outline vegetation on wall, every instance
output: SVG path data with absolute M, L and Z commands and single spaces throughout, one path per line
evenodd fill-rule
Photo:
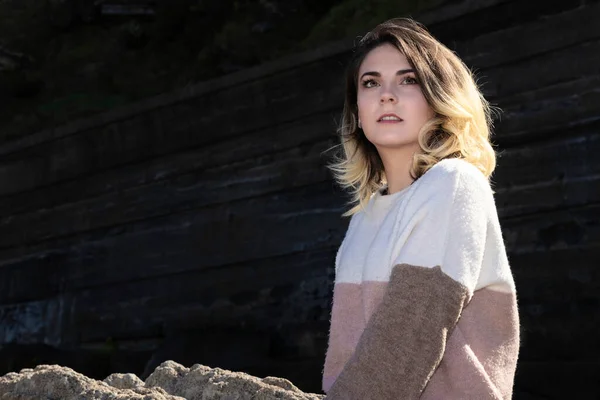
M 377 23 L 392 17 L 411 14 L 437 5 L 445 0 L 221 0 L 156 0 L 152 1 L 44 0 L 0 0 L 0 142 L 64 123 L 71 120 L 110 109 L 139 99 L 179 88 L 322 45 L 326 42 L 362 34 Z

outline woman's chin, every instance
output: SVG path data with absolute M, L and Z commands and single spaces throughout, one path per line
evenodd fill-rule
M 391 137 L 388 135 L 379 135 L 371 141 L 376 147 L 393 148 L 397 147 L 414 146 L 418 146 L 418 142 L 417 138 L 412 139 L 399 137 L 400 135 L 396 134 Z

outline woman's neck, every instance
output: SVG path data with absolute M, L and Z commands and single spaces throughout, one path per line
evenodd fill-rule
M 409 186 L 414 182 L 410 173 L 414 154 L 419 150 L 419 143 L 412 143 L 399 147 L 392 148 L 388 147 L 377 146 L 377 150 L 379 154 L 383 164 L 387 185 L 387 194 L 393 194 L 398 192 Z

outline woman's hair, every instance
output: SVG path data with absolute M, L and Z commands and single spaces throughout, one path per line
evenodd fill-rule
M 384 167 L 376 148 L 357 125 L 358 113 L 357 96 L 358 72 L 363 60 L 371 50 L 385 43 L 391 44 L 403 54 L 414 69 L 425 99 L 436 115 L 422 127 L 418 135 L 419 150 L 414 155 L 410 172 L 414 180 L 419 178 L 439 161 L 448 158 L 461 158 L 473 164 L 489 179 L 496 165 L 496 154 L 490 142 L 492 124 L 491 107 L 481 93 L 472 73 L 457 55 L 433 37 L 422 24 L 408 18 L 395 18 L 380 24 L 359 40 L 346 71 L 346 93 L 342 116 L 337 131 L 340 137 L 342 150 L 327 167 L 333 172 L 334 178 L 343 189 L 351 189 L 352 198 L 349 204 L 354 206 L 342 216 L 351 216 L 365 207 L 372 194 L 386 183 Z

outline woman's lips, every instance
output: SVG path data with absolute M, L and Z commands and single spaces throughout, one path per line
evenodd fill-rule
M 393 124 L 397 124 L 403 122 L 403 120 L 380 120 L 382 121 L 378 121 L 378 123 Z

